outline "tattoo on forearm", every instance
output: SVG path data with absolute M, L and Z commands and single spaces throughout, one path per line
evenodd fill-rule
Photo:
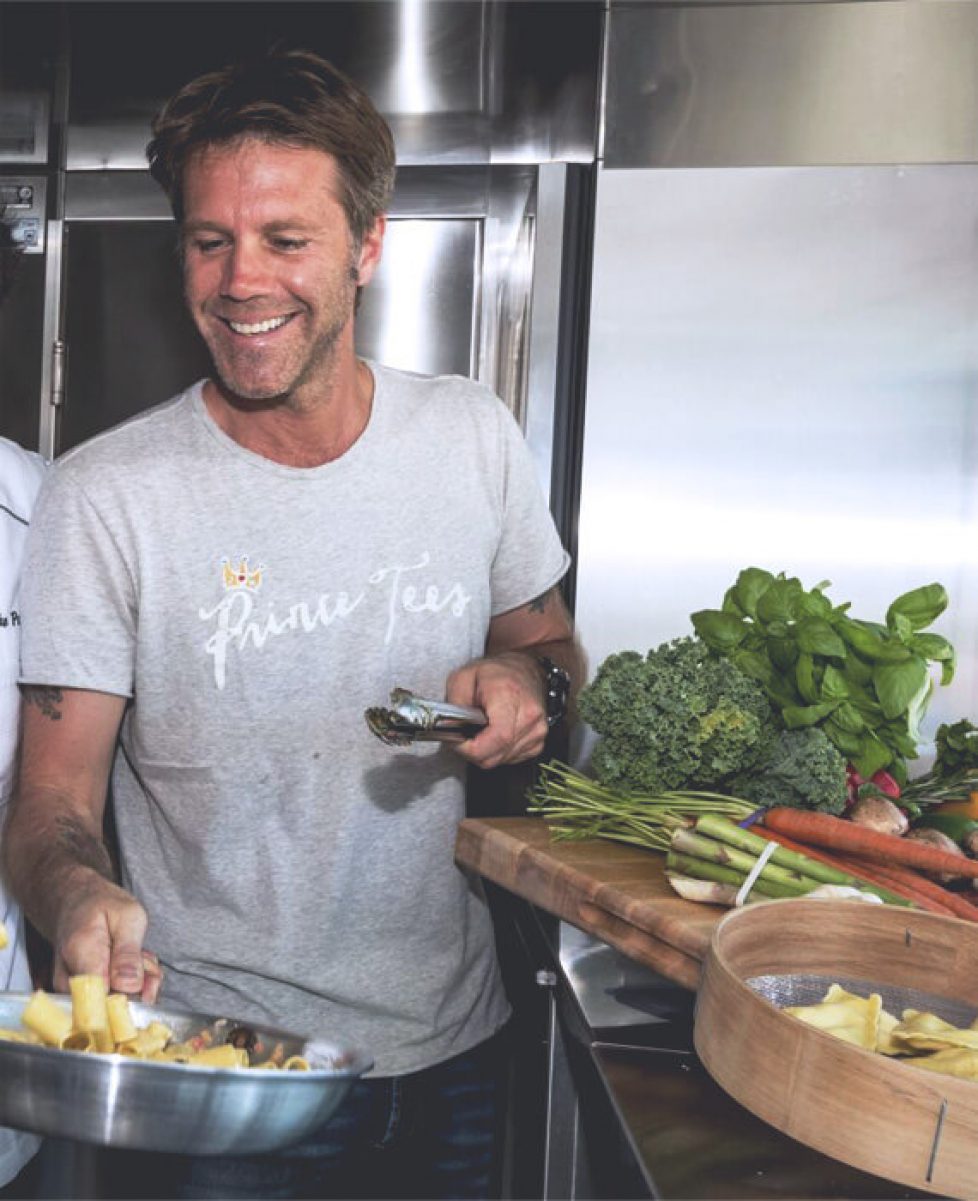
M 542 613 L 545 611 L 550 594 L 549 590 L 533 599 L 527 606 L 527 610 L 532 613 Z
M 63 702 L 63 689 L 53 686 L 29 685 L 22 685 L 21 690 L 24 703 L 38 708 L 43 715 L 54 721 L 62 720 L 61 706 Z
M 55 820 L 55 842 L 57 850 L 70 859 L 74 864 L 90 868 L 100 875 L 111 880 L 114 874 L 110 857 L 104 842 L 93 834 L 79 819 L 67 814 L 61 814 Z

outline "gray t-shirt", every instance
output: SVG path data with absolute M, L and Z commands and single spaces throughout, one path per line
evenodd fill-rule
M 130 695 L 112 781 L 123 881 L 149 911 L 148 945 L 160 955 L 166 975 L 162 1000 L 209 1013 L 251 1018 L 306 1033 L 340 1031 L 374 1055 L 376 1074 L 399 1074 L 435 1064 L 489 1037 L 507 1018 L 484 897 L 453 861 L 454 838 L 463 810 L 464 762 L 439 743 L 392 751 L 371 735 L 362 715 L 400 685 L 439 698 L 450 670 L 483 653 L 490 618 L 529 602 L 560 579 L 568 565 L 516 423 L 500 401 L 481 385 L 455 377 L 429 379 L 370 364 L 377 384 L 370 420 L 359 440 L 340 459 L 316 468 L 292 468 L 251 453 L 226 436 L 206 414 L 201 385 L 63 456 L 42 492 L 31 529 L 24 581 L 23 681 Z

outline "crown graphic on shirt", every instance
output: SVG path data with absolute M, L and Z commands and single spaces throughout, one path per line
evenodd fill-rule
M 261 584 L 264 565 L 260 564 L 255 569 L 249 569 L 248 562 L 248 556 L 243 556 L 235 566 L 228 558 L 222 558 L 222 569 L 223 585 L 226 590 L 238 589 L 257 590 Z

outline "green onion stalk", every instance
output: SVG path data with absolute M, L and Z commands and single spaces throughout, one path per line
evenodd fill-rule
M 742 821 L 756 811 L 757 806 L 745 800 L 707 791 L 670 791 L 649 795 L 611 788 L 556 760 L 541 766 L 537 783 L 529 793 L 529 811 L 546 818 L 556 838 L 567 839 L 603 838 L 661 851 L 668 851 L 673 831 L 694 826 L 698 816 L 713 815 L 730 818 L 734 822 Z

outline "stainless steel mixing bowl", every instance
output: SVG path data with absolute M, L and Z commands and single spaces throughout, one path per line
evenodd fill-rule
M 372 1061 L 364 1051 L 341 1039 L 314 1038 L 246 1023 L 268 1047 L 281 1043 L 285 1056 L 301 1055 L 310 1063 L 311 1071 L 279 1071 L 201 1067 L 71 1051 L 0 1040 L 0 1125 L 107 1146 L 201 1154 L 248 1154 L 275 1150 L 296 1141 L 328 1119 L 341 1102 L 354 1079 L 370 1069 Z M 130 1005 L 138 1027 L 156 1019 L 172 1028 L 176 1042 L 208 1030 L 221 1043 L 239 1022 L 209 1015 L 157 1008 L 134 1002 Z M 21 1013 L 30 994 L 0 993 L 0 1027 L 19 1029 Z M 70 1010 L 69 997 L 53 998 Z

